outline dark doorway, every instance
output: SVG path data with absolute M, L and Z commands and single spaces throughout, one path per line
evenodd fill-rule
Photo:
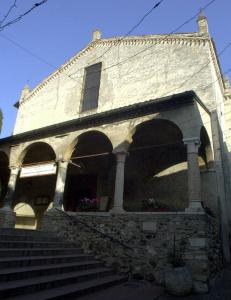
M 104 211 L 109 208 L 109 201 L 111 204 L 114 190 L 115 163 L 112 151 L 112 144 L 106 135 L 97 131 L 90 131 L 80 135 L 77 140 L 68 167 L 64 199 L 64 206 L 66 210 L 71 211 L 101 210 Z
M 70 176 L 67 179 L 69 183 L 69 188 L 66 193 L 66 196 L 68 200 L 66 207 L 66 210 L 71 211 L 80 211 L 83 207 L 83 203 L 82 203 L 86 198 L 91 200 L 93 199 L 97 199 L 97 175 L 93 174 L 82 174 L 74 176 Z

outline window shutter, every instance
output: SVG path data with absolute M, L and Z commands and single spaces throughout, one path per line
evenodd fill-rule
M 98 63 L 93 65 L 86 68 L 85 71 L 85 75 L 84 86 L 82 104 L 82 111 L 91 110 L 89 109 L 97 108 L 98 106 L 98 101 L 100 82 L 102 63 Z

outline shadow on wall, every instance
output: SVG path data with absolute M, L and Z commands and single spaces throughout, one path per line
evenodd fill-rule
M 169 120 L 161 119 L 154 119 L 138 125 L 133 136 L 133 140 L 129 148 L 129 154 L 125 166 L 125 187 L 124 191 L 125 209 L 129 211 L 172 211 L 183 210 L 187 205 L 187 180 L 185 180 L 186 171 L 186 167 L 187 155 L 186 148 L 182 140 L 183 136 L 181 131 L 177 125 Z
M 7 192 L 7 187 L 9 179 L 10 172 L 9 167 L 9 160 L 7 156 L 4 152 L 0 151 L 0 207 L 1 207 L 3 203 L 3 199 L 4 199 Z
M 188 206 L 187 187 L 187 163 L 181 163 L 166 170 L 159 173 L 146 181 L 139 183 L 139 187 L 141 191 L 142 199 L 133 198 L 125 198 L 125 209 L 128 211 L 161 211 L 183 211 Z
M 27 203 L 32 209 L 34 213 L 36 220 L 36 228 L 40 228 L 43 215 L 46 210 L 53 199 L 54 195 L 56 179 L 56 175 L 49 175 L 45 176 L 26 178 L 19 178 L 17 183 L 16 190 L 14 197 L 13 205 L 17 205 L 20 203 Z

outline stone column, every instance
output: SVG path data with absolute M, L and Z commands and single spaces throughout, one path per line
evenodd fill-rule
M 117 150 L 112 152 L 116 155 L 117 166 L 116 164 L 116 172 L 115 185 L 114 198 L 114 202 L 113 207 L 110 212 L 120 213 L 124 213 L 123 204 L 124 184 L 124 170 L 126 157 L 128 153 L 124 150 Z
M 56 208 L 61 209 L 62 209 L 63 200 L 63 196 L 65 185 L 67 170 L 68 165 L 68 161 L 65 161 L 62 160 L 58 161 L 58 167 L 57 176 L 55 193 L 53 201 L 53 205 L 52 209 Z
M 15 190 L 18 176 L 20 169 L 19 167 L 11 167 L 11 171 L 8 186 L 7 193 L 4 200 L 3 205 L 3 206 L 0 210 L 0 227 L 9 228 L 13 228 L 15 225 L 15 214 L 12 209 L 12 203 Z
M 4 204 L 2 209 L 6 210 L 10 210 L 13 208 L 11 208 L 13 197 L 15 190 L 17 179 L 20 169 L 19 167 L 11 167 L 10 177 L 9 179 L 7 192 L 6 196 L 4 200 Z
M 185 209 L 187 210 L 185 211 L 198 212 L 203 212 L 203 209 L 201 203 L 201 188 L 200 175 L 200 171 L 198 161 L 198 149 L 200 145 L 200 142 L 198 138 L 187 138 L 189 139 L 184 139 L 184 142 L 187 146 L 187 151 L 188 173 L 188 191 L 189 207 Z

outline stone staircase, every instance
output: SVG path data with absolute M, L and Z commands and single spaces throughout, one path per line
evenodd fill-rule
M 16 229 L 0 229 L 0 299 L 13 299 L 22 300 L 31 299 L 35 300 L 52 299 L 75 299 L 83 295 L 111 286 L 124 282 L 128 279 L 124 276 L 115 274 L 113 269 L 105 267 L 102 262 L 89 255 L 84 254 L 81 248 L 76 244 L 61 241 L 51 233 L 30 230 Z

